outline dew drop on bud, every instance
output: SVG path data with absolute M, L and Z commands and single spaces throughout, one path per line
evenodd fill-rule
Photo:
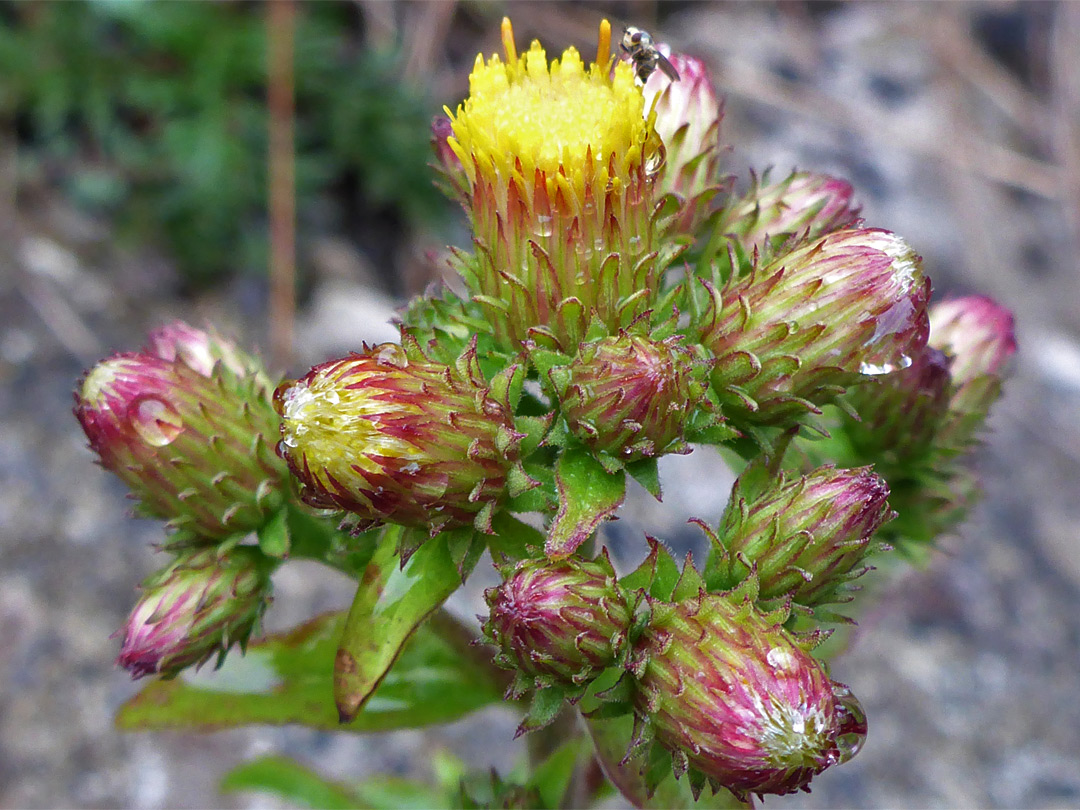
M 545 215 L 540 215 L 536 217 L 536 234 L 537 236 L 546 238 L 551 236 L 553 232 L 552 217 Z
M 158 398 L 147 396 L 134 399 L 128 411 L 133 430 L 146 444 L 155 447 L 162 447 L 171 443 L 183 431 L 183 422 L 179 413 L 168 403 Z
M 279 416 L 283 416 L 285 411 L 285 406 L 290 396 L 289 393 L 296 383 L 293 381 L 286 380 L 279 384 L 275 390 L 272 399 L 275 410 Z
M 839 683 L 833 683 L 833 694 L 837 704 L 837 712 L 840 727 L 836 742 L 840 755 L 839 762 L 843 763 L 853 758 L 863 747 L 867 733 L 867 726 L 866 715 L 860 703 L 847 686 Z
M 888 374 L 905 369 L 912 365 L 913 361 L 911 356 L 904 354 L 899 356 L 896 362 L 884 362 L 877 364 L 870 362 L 864 362 L 860 364 L 860 373 L 870 376 L 878 376 Z
M 408 365 L 408 361 L 401 347 L 395 344 L 386 343 L 378 346 L 372 355 L 379 366 L 389 366 L 397 368 L 406 368 Z

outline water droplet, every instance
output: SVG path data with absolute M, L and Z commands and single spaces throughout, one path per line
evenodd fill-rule
M 294 389 L 298 384 L 294 381 L 287 380 L 278 385 L 273 394 L 273 404 L 275 409 L 279 415 L 284 415 L 288 403 L 292 398 Z
M 419 471 L 420 467 L 418 463 L 414 462 L 410 462 L 402 466 L 401 471 L 407 474 L 412 475 Z
M 772 669 L 781 671 L 794 669 L 796 665 L 795 658 L 789 650 L 778 647 L 769 650 L 766 655 L 766 661 Z
M 893 362 L 887 362 L 875 363 L 867 361 L 862 362 L 859 369 L 862 374 L 870 376 L 878 376 L 895 372 L 910 367 L 913 361 L 911 356 L 905 355 L 901 355 Z
M 288 448 L 295 448 L 298 443 L 294 435 L 290 433 L 283 436 L 280 444 Z
M 837 683 L 833 683 L 833 694 L 837 704 L 837 712 L 839 723 L 839 730 L 836 743 L 840 753 L 839 763 L 843 763 L 854 757 L 864 745 L 867 733 L 867 724 L 865 712 L 858 701 L 847 686 Z
M 402 368 L 407 365 L 407 360 L 401 347 L 394 344 L 383 344 L 374 355 L 374 358 L 379 365 L 387 365 Z
M 541 215 L 536 218 L 536 225 L 535 232 L 537 236 L 544 237 L 549 237 L 553 234 L 552 217 L 544 215 Z
M 333 405 L 340 404 L 340 395 L 338 391 L 333 389 L 329 389 L 324 393 L 323 398 L 326 403 Z
M 861 362 L 859 370 L 862 374 L 869 376 L 878 376 L 890 373 L 896 369 L 891 363 L 876 364 L 868 362 Z
M 162 447 L 171 443 L 182 432 L 184 425 L 181 416 L 171 404 L 159 398 L 148 396 L 135 399 L 131 404 L 128 412 L 133 429 L 146 444 L 155 447 Z

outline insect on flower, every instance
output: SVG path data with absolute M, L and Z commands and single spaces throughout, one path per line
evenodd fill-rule
M 633 64 L 638 79 L 644 84 L 647 80 L 658 67 L 672 82 L 680 80 L 679 73 L 669 60 L 655 47 L 652 36 L 645 30 L 633 26 L 629 26 L 624 29 L 623 39 L 620 47 L 626 53 Z

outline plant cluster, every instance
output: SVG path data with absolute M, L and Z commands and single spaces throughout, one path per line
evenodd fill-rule
M 56 184 L 83 210 L 109 216 L 119 234 L 140 241 L 159 241 L 176 260 L 181 277 L 192 286 L 207 284 L 229 274 L 266 267 L 267 54 L 265 8 L 255 4 L 149 3 L 31 3 L 0 6 L 0 68 L 4 77 L 0 114 L 19 136 L 22 176 Z M 401 80 L 395 54 L 365 48 L 358 35 L 355 9 L 344 3 L 305 4 L 297 16 L 295 72 L 297 212 L 305 228 L 340 228 L 353 207 L 389 215 L 407 223 L 434 222 L 445 210 L 426 169 L 428 105 L 420 90 Z
M 831 678 L 818 648 L 858 590 L 857 579 L 890 547 L 915 558 L 959 521 L 976 491 L 965 461 L 1015 348 L 1010 313 L 983 297 L 933 303 L 918 255 L 893 232 L 863 226 L 844 181 L 803 171 L 735 193 L 719 171 L 722 108 L 700 60 L 671 53 L 678 82 L 657 71 L 642 83 L 629 63 L 614 59 L 606 20 L 591 65 L 572 48 L 551 62 L 537 41 L 519 55 L 509 21 L 503 21 L 504 56 L 475 60 L 468 99 L 432 128 L 441 184 L 466 207 L 475 239 L 451 258 L 467 292 L 434 290 L 401 313 L 401 343 L 369 346 L 273 387 L 258 361 L 215 334 L 178 324 L 157 331 L 143 352 L 109 358 L 89 373 L 76 395 L 76 413 L 102 463 L 129 483 L 145 514 L 168 520 L 170 565 L 150 579 L 123 632 L 120 663 L 136 675 L 164 675 L 120 712 L 125 727 L 218 727 L 223 722 L 295 722 L 373 730 L 450 719 L 499 698 L 529 698 L 518 730 L 539 740 L 533 770 L 487 781 L 458 777 L 447 794 L 425 794 L 433 806 L 554 806 L 582 804 L 598 796 L 589 762 L 637 806 L 737 805 L 757 796 L 807 789 L 816 775 L 858 753 L 868 722 L 852 690 Z M 740 473 L 718 525 L 697 520 L 712 548 L 703 565 L 676 562 L 660 540 L 646 538 L 638 568 L 620 575 L 600 545 L 632 478 L 660 498 L 659 457 L 717 445 Z M 254 645 L 246 653 L 277 677 L 274 694 L 214 695 L 213 686 L 169 678 L 245 642 L 268 599 L 274 569 L 298 556 L 320 560 L 359 581 L 351 610 Z M 488 592 L 481 647 L 442 607 L 488 551 L 504 580 Z M 240 783 L 268 785 L 264 771 L 245 771 Z

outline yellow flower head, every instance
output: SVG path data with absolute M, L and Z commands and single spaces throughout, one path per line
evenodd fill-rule
M 450 143 L 473 183 L 478 172 L 530 178 L 539 169 L 546 177 L 548 193 L 554 197 L 559 191 L 583 202 L 586 186 L 605 190 L 609 182 L 623 187 L 646 158 L 654 157 L 659 143 L 644 113 L 644 97 L 629 64 L 620 61 L 610 70 L 610 24 L 605 20 L 601 25 L 597 61 L 586 67 L 576 49 L 571 47 L 549 64 L 544 48 L 535 39 L 527 52 L 518 57 L 509 20 L 503 20 L 503 35 L 506 63 L 496 54 L 486 61 L 478 54 L 470 79 L 470 97 L 451 115 L 454 138 Z
M 478 56 L 470 80 L 470 96 L 451 115 L 453 136 L 447 140 L 468 180 L 468 206 L 478 247 L 478 255 L 462 261 L 461 271 L 507 349 L 528 337 L 568 349 L 576 346 L 589 324 L 598 319 L 616 333 L 642 314 L 658 287 L 653 250 L 653 183 L 664 152 L 630 65 L 619 61 L 612 66 L 609 22 L 601 22 L 596 62 L 586 66 L 577 50 L 571 47 L 551 63 L 538 41 L 519 57 L 509 20 L 502 21 L 505 58 Z

